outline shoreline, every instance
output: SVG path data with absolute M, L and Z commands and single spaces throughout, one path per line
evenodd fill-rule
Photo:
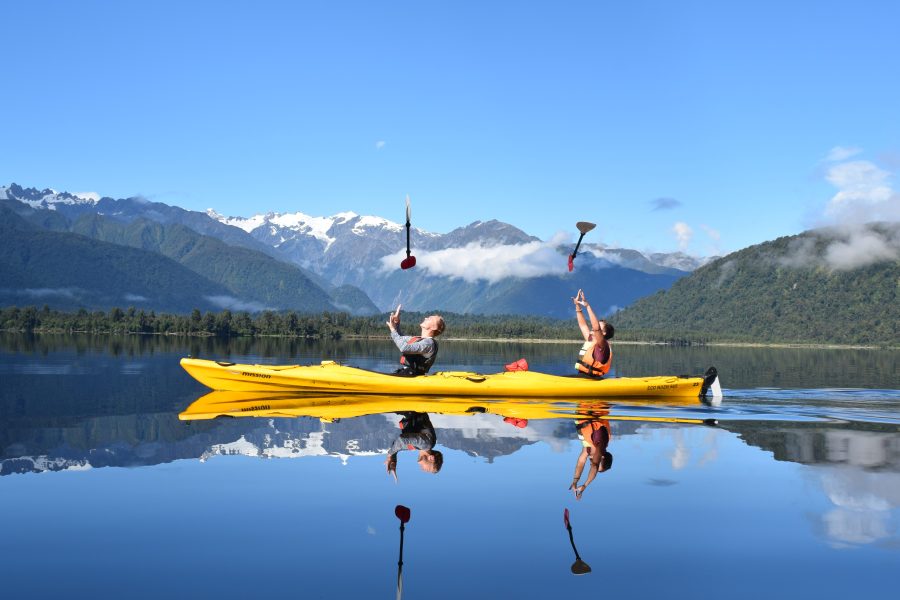
M 794 349 L 863 350 L 900 351 L 900 346 L 884 346 L 868 344 L 841 344 L 789 342 L 751 342 L 721 341 L 674 343 L 662 341 L 616 340 L 613 345 L 652 346 L 696 347 L 765 348 Z M 47 330 L 35 330 L 31 332 L 5 329 L 0 329 L 0 332 L 16 334 L 63 335 L 141 336 L 153 336 L 199 338 L 217 337 L 209 332 L 182 333 L 164 332 L 102 332 Z M 441 341 L 454 342 L 545 344 L 578 344 L 583 341 L 575 338 L 567 339 L 519 338 L 479 338 L 445 337 Z M 341 336 L 340 340 L 367 340 L 390 341 L 391 337 L 384 335 L 366 336 L 349 334 Z M 226 339 L 249 338 L 319 339 L 315 337 L 305 337 L 269 334 L 259 334 L 252 336 L 235 336 Z

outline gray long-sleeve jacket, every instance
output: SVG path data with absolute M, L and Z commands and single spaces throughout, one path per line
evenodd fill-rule
M 438 350 L 437 342 L 432 338 L 428 337 L 410 336 L 405 336 L 400 333 L 399 329 L 395 331 L 391 331 L 391 337 L 395 344 L 401 352 L 401 364 L 410 368 L 419 374 L 423 374 L 427 373 L 435 361 Z

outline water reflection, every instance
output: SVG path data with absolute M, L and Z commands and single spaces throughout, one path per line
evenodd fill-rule
M 416 527 L 408 532 L 408 594 L 439 584 L 444 597 L 469 595 L 474 584 L 483 595 L 534 597 L 585 592 L 569 574 L 573 556 L 559 524 L 559 510 L 568 505 L 578 526 L 578 547 L 611 591 L 635 596 L 634 581 L 643 581 L 638 563 L 666 571 L 660 582 L 696 567 L 696 555 L 712 561 L 724 584 L 754 585 L 738 559 L 750 555 L 775 573 L 787 556 L 808 556 L 808 561 L 783 572 L 783 580 L 816 581 L 803 564 L 839 573 L 845 566 L 854 576 L 842 589 L 878 593 L 897 557 L 900 504 L 900 393 L 892 388 L 900 361 L 891 353 L 732 349 L 686 349 L 616 346 L 619 374 L 697 372 L 691 365 L 719 364 L 727 390 L 723 405 L 600 402 L 360 397 L 302 397 L 208 393 L 180 370 L 177 359 L 186 354 L 238 358 L 248 362 L 312 362 L 341 355 L 346 363 L 375 369 L 396 359 L 389 342 L 306 343 L 121 338 L 0 337 L 0 488 L 5 508 L 24 516 L 6 530 L 0 548 L 15 566 L 0 566 L 3 580 L 32 585 L 47 547 L 30 539 L 65 544 L 65 559 L 90 554 L 116 566 L 114 553 L 79 546 L 108 516 L 103 509 L 112 496 L 127 533 L 112 538 L 116 548 L 134 548 L 134 539 L 151 539 L 154 528 L 171 537 L 140 556 L 147 564 L 166 569 L 159 556 L 177 555 L 187 565 L 199 560 L 208 571 L 219 567 L 221 547 L 234 537 L 250 548 L 271 543 L 270 522 L 292 522 L 283 539 L 316 539 L 309 549 L 284 548 L 248 562 L 249 567 L 305 568 L 311 582 L 303 595 L 334 596 L 325 580 L 342 576 L 326 559 L 354 546 L 362 581 L 392 580 L 397 521 L 387 513 L 399 502 L 416 508 Z M 511 352 L 501 344 L 466 345 L 448 340 L 441 348 L 448 367 L 490 371 L 514 355 L 527 356 L 534 370 L 570 369 L 569 346 L 521 345 Z M 439 578 L 419 550 L 426 547 L 447 571 L 485 565 L 469 586 L 455 578 Z M 581 486 L 603 452 L 615 454 L 614 470 L 597 462 L 595 476 L 576 503 L 569 487 L 582 456 Z M 428 450 L 440 452 L 451 465 L 434 477 L 413 466 L 413 458 Z M 200 594 L 229 595 L 233 581 L 213 589 L 207 577 L 190 588 Z M 398 484 L 385 474 L 384 460 L 397 445 Z M 265 522 L 234 518 L 235 505 L 268 516 Z M 493 581 L 486 572 L 525 573 L 524 579 Z M 402 443 L 406 430 L 430 437 L 422 443 Z M 347 581 L 344 592 L 366 595 Z M 715 528 L 697 530 L 700 522 L 715 522 Z M 648 583 L 647 595 L 666 592 Z
M 396 426 L 401 430 L 388 449 L 385 463 L 387 472 L 393 475 L 394 479 L 398 481 L 397 466 L 397 458 L 399 453 L 405 450 L 418 450 L 417 463 L 424 472 L 435 474 L 439 472 L 443 464 L 443 454 L 434 448 L 437 441 L 435 430 L 427 413 L 410 411 L 396 413 L 402 417 Z

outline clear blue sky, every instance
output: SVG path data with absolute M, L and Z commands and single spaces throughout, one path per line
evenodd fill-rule
M 818 222 L 841 185 L 852 186 L 874 172 L 851 167 L 848 177 L 826 178 L 840 160 L 873 167 L 880 197 L 896 204 L 894 176 L 900 169 L 900 2 L 801 2 L 467 2 L 21 2 L 0 4 L 3 25 L 0 182 L 120 197 L 139 195 L 188 208 L 248 216 L 267 209 L 329 215 L 344 210 L 402 220 L 405 194 L 412 195 L 415 225 L 440 233 L 476 220 L 502 219 L 546 240 L 583 219 L 600 224 L 588 239 L 645 249 L 674 250 L 679 246 L 672 225 L 682 221 L 694 235 L 683 239 L 691 253 L 723 252 L 800 231 Z

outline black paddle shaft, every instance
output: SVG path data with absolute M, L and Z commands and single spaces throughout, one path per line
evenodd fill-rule
M 410 245 L 410 231 L 411 225 L 409 220 L 407 220 L 406 223 L 406 230 L 407 246 L 406 251 L 408 259 L 409 258 L 411 254 Z
M 581 232 L 580 236 L 576 245 L 575 249 L 572 254 L 572 258 L 576 257 L 578 250 L 586 232 Z
M 567 528 L 571 544 L 575 553 L 576 560 L 580 560 L 580 557 L 578 553 L 577 549 L 575 545 L 574 540 L 572 529 L 570 525 L 568 525 Z

